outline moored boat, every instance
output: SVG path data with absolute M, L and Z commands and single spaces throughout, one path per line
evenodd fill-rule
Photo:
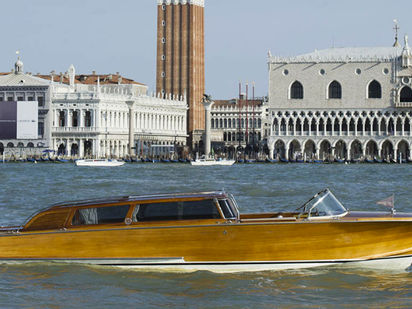
M 75 163 L 76 166 L 80 166 L 99 167 L 108 167 L 121 166 L 125 164 L 125 162 L 116 160 L 114 159 L 84 159 L 80 160 L 76 160 Z
M 144 268 L 161 268 L 183 270 L 244 271 L 275 269 L 302 268 L 343 263 L 353 263 L 406 269 L 412 263 L 412 213 L 358 212 L 348 211 L 327 188 L 317 194 L 295 211 L 252 214 L 240 214 L 234 197 L 224 192 L 213 192 L 114 197 L 105 199 L 78 201 L 54 205 L 33 215 L 21 226 L 0 228 L 0 262 L 6 263 L 27 262 L 64 262 Z

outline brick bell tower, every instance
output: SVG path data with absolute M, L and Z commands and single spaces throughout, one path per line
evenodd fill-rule
M 205 89 L 204 41 L 204 0 L 158 0 L 157 49 L 157 63 L 156 92 L 161 93 L 167 96 L 170 94 L 180 96 L 186 95 L 189 108 L 188 113 L 188 117 L 187 128 L 189 136 L 188 144 L 194 149 L 201 139 L 205 126 L 205 115 L 204 108 L 201 102 Z

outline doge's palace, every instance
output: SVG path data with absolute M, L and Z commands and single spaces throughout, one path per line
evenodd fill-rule
M 271 130 L 268 142 L 271 157 L 286 160 L 384 160 L 395 161 L 412 159 L 410 150 L 412 141 L 412 56 L 406 35 L 402 47 L 397 40 L 392 47 L 344 48 L 332 48 L 288 58 L 269 55 L 268 59 L 269 77 L 269 116 L 271 124 Z

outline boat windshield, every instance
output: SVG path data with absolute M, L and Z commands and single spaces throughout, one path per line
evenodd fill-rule
M 313 219 L 319 217 L 325 218 L 326 217 L 340 217 L 346 215 L 348 211 L 339 201 L 333 194 L 329 189 L 325 189 L 314 196 L 297 210 L 301 210 L 299 217 L 306 217 L 309 219 Z

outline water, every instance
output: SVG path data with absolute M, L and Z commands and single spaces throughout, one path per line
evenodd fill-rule
M 0 308 L 156 308 L 160 306 L 199 308 L 285 308 L 377 307 L 412 307 L 412 273 L 404 272 L 399 273 L 331 266 L 307 270 L 248 273 L 218 274 L 207 272 L 181 273 L 142 272 L 113 268 L 55 264 L 35 265 L 0 265 Z M 234 194 L 242 212 L 254 212 L 295 209 L 311 196 L 325 187 L 329 187 L 346 207 L 355 210 L 383 210 L 374 203 L 395 193 L 396 210 L 412 212 L 412 165 L 378 165 L 356 164 L 349 165 L 273 164 L 236 165 L 231 167 L 195 167 L 179 164 L 129 164 L 119 168 L 80 168 L 70 164 L 11 164 L 0 164 L 0 225 L 20 225 L 31 213 L 51 204 L 68 200 L 118 195 L 215 190 L 223 189 Z

